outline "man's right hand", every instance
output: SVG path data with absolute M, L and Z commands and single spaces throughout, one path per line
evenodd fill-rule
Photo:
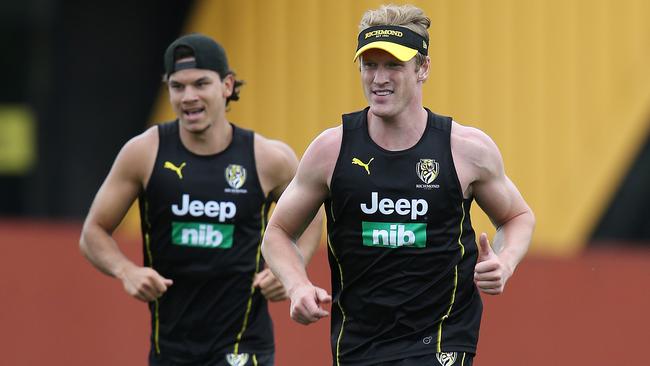
M 324 317 L 329 316 L 329 312 L 324 309 L 321 305 L 331 303 L 332 299 L 326 290 L 310 285 L 303 285 L 293 289 L 290 292 L 291 304 L 290 315 L 293 320 L 301 324 L 306 325 L 315 322 Z
M 166 291 L 174 282 L 170 279 L 163 278 L 157 271 L 149 267 L 129 266 L 120 272 L 117 277 L 121 279 L 125 290 L 128 294 L 139 300 L 146 302 L 154 301 L 163 295 Z

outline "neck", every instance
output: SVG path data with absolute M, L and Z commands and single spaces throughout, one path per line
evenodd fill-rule
M 233 127 L 224 117 L 223 120 L 215 122 L 207 126 L 204 130 L 198 131 L 190 131 L 180 126 L 180 137 L 183 144 L 188 150 L 197 155 L 211 155 L 216 154 L 226 149 L 232 140 L 233 132 Z
M 415 110 L 404 111 L 398 115 L 387 118 L 374 115 L 372 112 L 368 112 L 367 121 L 368 119 L 368 131 L 372 140 L 381 147 L 387 150 L 394 151 L 404 150 L 412 147 L 419 141 L 425 131 L 428 117 L 426 110 L 421 105 Z

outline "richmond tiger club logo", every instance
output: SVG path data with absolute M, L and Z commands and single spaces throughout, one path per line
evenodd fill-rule
M 435 189 L 439 188 L 439 184 L 432 184 L 437 177 L 439 173 L 439 164 L 436 160 L 432 159 L 420 159 L 418 163 L 416 163 L 416 174 L 424 184 L 416 184 L 416 188 L 427 189 Z
M 225 188 L 224 191 L 228 193 L 247 193 L 247 189 L 240 189 L 245 184 L 247 176 L 247 172 L 245 168 L 240 165 L 236 164 L 229 164 L 225 170 L 225 178 L 228 184 L 232 188 Z
M 236 353 L 231 353 L 226 355 L 226 360 L 230 366 L 242 366 L 246 365 L 249 359 L 249 354 L 245 353 L 235 354 Z
M 455 352 L 439 352 L 441 353 L 436 353 L 436 357 L 441 366 L 450 366 L 454 364 L 457 359 L 457 353 Z

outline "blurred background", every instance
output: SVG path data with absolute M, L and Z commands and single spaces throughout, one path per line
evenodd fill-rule
M 5 81 L 0 84 L 0 365 L 144 365 L 148 350 L 149 322 L 147 306 L 126 296 L 119 282 L 98 273 L 80 255 L 77 244 L 83 218 L 122 144 L 154 123 L 174 119 L 162 81 L 164 49 L 178 35 L 197 31 L 213 36 L 227 49 L 230 65 L 246 83 L 227 117 L 239 125 L 289 143 L 299 156 L 322 130 L 340 124 L 340 114 L 365 107 L 357 66 L 352 62 L 361 14 L 384 1 L 264 0 L 218 1 L 142 0 L 135 2 L 38 0 L 0 1 L 0 65 Z M 534 210 L 538 223 L 530 252 L 500 297 L 484 297 L 485 310 L 475 365 L 650 365 L 650 354 L 644 351 L 650 338 L 650 2 L 644 0 L 431 0 L 409 2 L 422 8 L 432 20 L 430 48 L 433 69 L 424 87 L 424 102 L 430 109 L 487 132 L 501 149 L 507 172 Z M 277 365 L 331 365 L 328 321 L 305 327 L 290 322 L 287 302 L 271 305 L 277 334 Z M 123 250 L 138 262 L 142 261 L 139 223 L 133 209 L 116 234 Z M 329 289 L 326 249 L 322 247 L 309 268 L 313 281 Z M 472 209 L 475 231 L 495 234 L 489 220 L 476 208 Z

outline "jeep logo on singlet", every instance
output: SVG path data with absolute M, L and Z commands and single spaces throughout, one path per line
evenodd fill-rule
M 171 209 L 173 214 L 180 217 L 185 216 L 188 214 L 194 217 L 198 217 L 205 216 L 213 218 L 218 217 L 218 221 L 223 222 L 234 217 L 237 209 L 235 204 L 232 202 L 224 202 L 210 201 L 204 202 L 197 200 L 190 201 L 190 197 L 189 194 L 183 194 L 180 207 L 176 204 L 172 204 Z
M 399 199 L 395 202 L 389 198 L 385 198 L 378 200 L 378 192 L 372 192 L 370 205 L 363 203 L 360 206 L 363 213 L 368 214 L 373 214 L 378 211 L 384 215 L 389 215 L 395 213 L 402 216 L 410 215 L 411 220 L 416 220 L 418 216 L 424 216 L 428 211 L 428 204 L 426 200 L 422 199 L 414 199 L 410 200 L 404 199 Z
M 409 247 L 422 248 L 426 247 L 426 223 L 382 222 L 378 222 L 362 221 L 362 241 L 364 246 L 384 247 L 388 248 Z M 418 217 L 426 215 L 428 211 L 428 204 L 426 200 L 422 199 L 398 199 L 395 201 L 389 198 L 382 198 L 380 201 L 378 192 L 371 192 L 371 201 L 369 204 L 363 203 L 360 204 L 361 211 L 367 215 L 378 213 L 388 215 L 396 214 L 402 216 L 409 216 L 411 220 L 417 220 Z

